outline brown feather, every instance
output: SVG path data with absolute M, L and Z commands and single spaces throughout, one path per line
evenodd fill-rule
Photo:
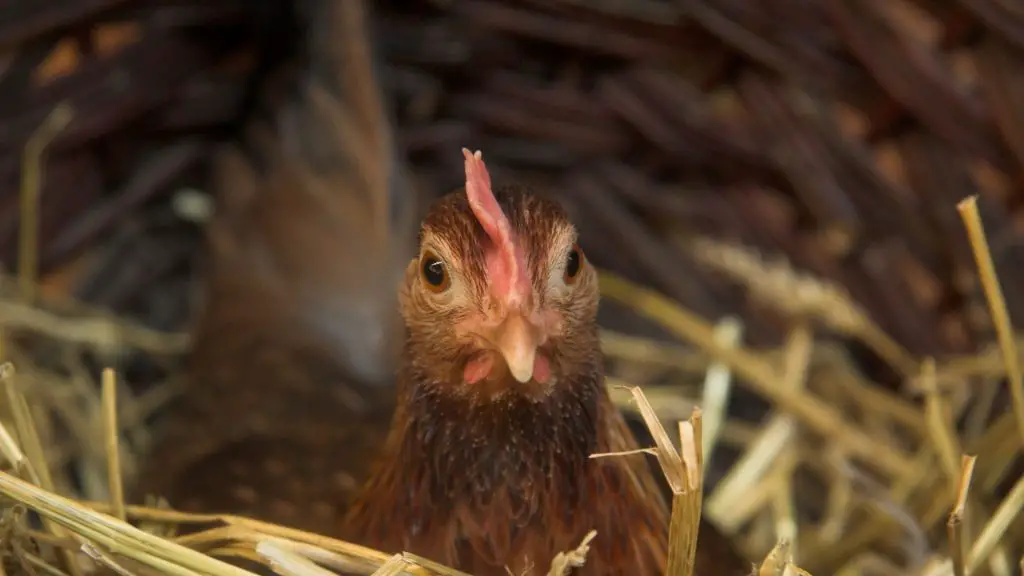
M 479 400 L 430 391 L 409 391 L 396 432 L 362 499 L 347 517 L 351 538 L 389 551 L 408 550 L 478 575 L 505 574 L 505 565 L 518 575 L 531 564 L 543 568 L 557 552 L 574 548 L 590 529 L 599 531 L 583 574 L 617 574 L 629 567 L 634 574 L 659 574 L 665 558 L 666 506 L 643 459 L 588 459 L 590 453 L 635 448 L 617 411 L 612 407 L 595 374 L 590 378 L 567 384 L 540 403 L 527 396 L 514 394 L 499 400 Z

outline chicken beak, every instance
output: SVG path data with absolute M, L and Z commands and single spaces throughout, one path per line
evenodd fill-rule
M 537 330 L 521 313 L 512 312 L 506 319 L 499 328 L 495 336 L 495 344 L 505 361 L 513 377 L 520 383 L 527 383 L 534 375 L 534 369 L 539 341 Z

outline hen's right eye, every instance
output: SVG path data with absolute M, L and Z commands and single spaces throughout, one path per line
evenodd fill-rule
M 434 252 L 426 251 L 421 259 L 420 266 L 420 274 L 423 281 L 427 288 L 436 293 L 442 292 L 447 289 L 450 283 L 450 278 L 445 264 Z

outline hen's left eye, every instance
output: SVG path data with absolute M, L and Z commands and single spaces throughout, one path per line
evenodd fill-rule
M 420 264 L 420 273 L 421 277 L 429 289 L 434 292 L 441 292 L 447 289 L 450 283 L 450 279 L 444 262 L 432 252 L 428 251 L 422 256 Z
M 573 284 L 578 277 L 583 267 L 584 261 L 584 257 L 582 251 L 578 245 L 574 245 L 567 257 L 564 277 L 566 284 Z

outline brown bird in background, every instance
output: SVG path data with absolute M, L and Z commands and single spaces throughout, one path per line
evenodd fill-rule
M 193 348 L 184 398 L 171 412 L 163 436 L 148 458 L 137 484 L 137 494 L 160 494 L 180 509 L 234 512 L 327 533 L 336 529 L 338 508 L 377 449 L 391 413 L 395 360 L 400 342 L 396 287 L 414 247 L 415 219 L 412 194 L 394 150 L 391 131 L 374 71 L 366 33 L 368 26 L 361 2 L 318 1 L 296 4 L 309 8 L 309 65 L 294 96 L 278 111 L 273 123 L 254 122 L 243 145 L 225 149 L 213 167 L 218 209 L 209 225 L 203 303 L 193 328 Z
M 312 2 L 310 67 L 297 96 L 280 110 L 274 127 L 256 122 L 242 146 L 226 149 L 216 163 L 217 214 L 210 224 L 204 302 L 196 322 L 188 386 L 138 481 L 135 494 L 160 494 L 181 510 L 241 514 L 374 546 L 389 552 L 408 550 L 475 574 L 519 574 L 531 564 L 543 573 L 554 554 L 575 547 L 591 528 L 599 532 L 584 569 L 587 574 L 661 574 L 666 554 L 667 506 L 643 457 L 589 459 L 592 453 L 635 449 L 637 444 L 605 391 L 595 315 L 598 303 L 596 278 L 575 241 L 575 230 L 557 205 L 518 187 L 500 187 L 493 196 L 483 161 L 467 156 L 467 189 L 438 200 L 422 225 L 419 255 L 414 258 L 414 200 L 393 146 L 391 131 L 374 74 L 362 2 Z M 707 522 L 700 528 L 699 574 L 743 574 L 750 570 Z

